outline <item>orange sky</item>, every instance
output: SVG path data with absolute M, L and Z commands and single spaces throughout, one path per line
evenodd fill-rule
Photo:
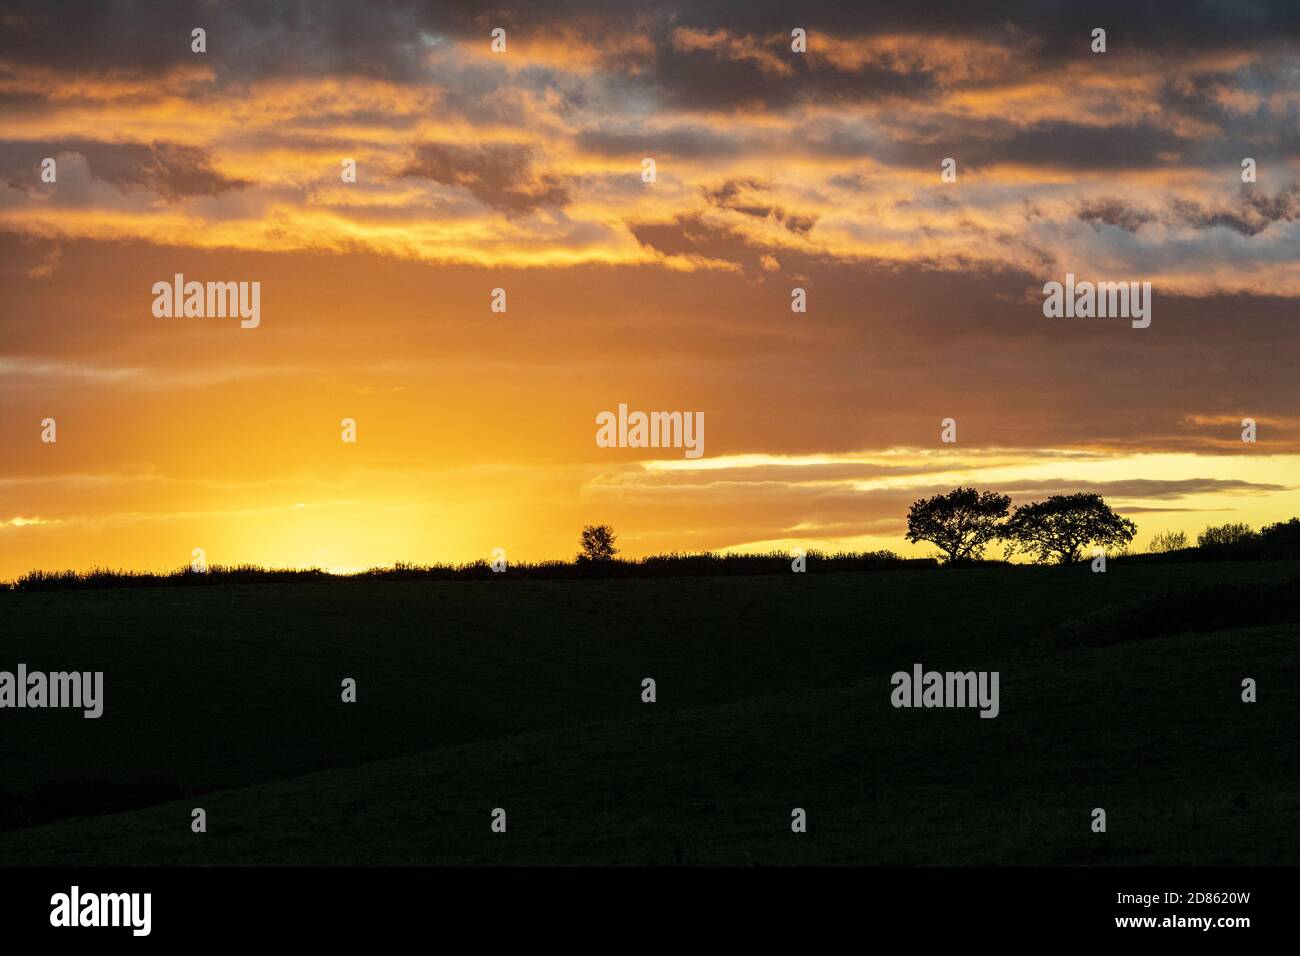
M 1257 525 L 1300 514 L 1296 310 L 1300 289 L 1300 102 L 1286 28 L 1113 19 L 1108 53 L 1091 54 L 1083 20 L 947 21 L 895 11 L 885 18 L 814 5 L 797 25 L 783 8 L 760 6 L 719 19 L 712 6 L 535 6 L 500 13 L 508 51 L 490 52 L 490 24 L 473 11 L 390 8 L 361 18 L 346 5 L 266 5 L 262 14 L 169 4 L 145 32 L 115 5 L 91 5 L 57 21 L 44 7 L 13 4 L 0 17 L 0 580 L 34 568 L 178 568 L 201 546 L 211 562 L 361 568 L 395 561 L 472 561 L 501 546 L 516 561 L 571 556 L 583 523 L 613 523 L 625 552 L 809 546 L 929 551 L 901 541 L 908 502 L 964 482 L 1004 491 L 1020 501 L 1068 490 L 1097 490 L 1139 525 L 1139 548 L 1157 531 L 1241 520 Z M 1065 276 L 1153 283 L 1153 321 L 1043 318 L 1041 286 Z M 706 453 L 597 447 L 595 416 L 618 407 L 704 412 Z M 178 273 L 195 280 L 260 282 L 262 320 L 154 317 L 152 286 Z M 807 27 L 808 53 L 790 52 L 790 26 Z M 206 23 L 207 53 L 190 52 L 190 29 Z M 1240 442 L 1242 417 L 1258 421 L 1259 442 Z M 957 419 L 957 444 L 940 443 L 940 421 Z M 341 419 L 357 420 L 358 442 L 340 441 Z M 807 290 L 808 312 L 790 312 L 793 288 Z M 508 312 L 489 311 L 494 288 L 507 290 Z M 940 181 L 943 158 L 957 159 L 957 182 Z M 1257 160 L 1258 182 L 1240 181 L 1245 156 Z M 357 183 L 340 180 L 342 159 L 356 159 Z M 57 420 L 57 443 L 40 441 L 44 418 Z M 43 158 L 56 160 L 57 182 L 41 182 Z

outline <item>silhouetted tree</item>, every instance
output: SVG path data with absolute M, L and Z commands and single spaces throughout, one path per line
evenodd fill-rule
M 582 551 L 578 556 L 579 560 L 600 561 L 609 561 L 613 559 L 618 550 L 614 545 L 617 536 L 609 525 L 585 526 L 580 539 Z
M 1272 546 L 1300 547 L 1300 518 L 1294 517 L 1285 522 L 1279 522 L 1265 526 L 1261 529 L 1260 536 L 1265 544 Z
M 1149 552 L 1154 554 L 1165 553 L 1189 548 L 1189 543 L 1186 533 L 1180 530 L 1176 532 L 1172 531 L 1161 531 L 1154 536 L 1149 547 Z
M 1218 526 L 1208 526 L 1198 537 L 1198 547 L 1225 547 L 1252 543 L 1258 540 L 1258 535 L 1246 523 L 1230 523 Z
M 999 537 L 1001 519 L 1006 517 L 1010 504 L 1010 497 L 992 492 L 979 492 L 973 488 L 958 487 L 951 492 L 913 502 L 909 511 L 906 539 L 912 542 L 928 541 L 941 549 L 950 561 L 980 558 L 987 543 Z
M 1108 549 L 1123 549 L 1136 535 L 1136 524 L 1118 515 L 1095 492 L 1052 496 L 1044 501 L 1018 506 L 1003 529 L 1003 536 L 1009 543 L 1008 554 L 1019 552 L 1033 555 L 1040 562 L 1056 561 L 1061 564 L 1069 564 L 1079 560 L 1082 549 L 1090 544 Z
M 1300 551 L 1300 518 L 1294 517 L 1285 522 L 1279 522 L 1265 526 L 1260 530 L 1260 537 L 1263 543 L 1275 557 L 1283 557 L 1294 558 Z

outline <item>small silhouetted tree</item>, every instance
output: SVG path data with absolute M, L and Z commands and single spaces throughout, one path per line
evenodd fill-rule
M 609 525 L 585 526 L 580 536 L 581 551 L 578 556 L 579 560 L 584 560 L 602 562 L 612 560 L 617 553 L 617 549 L 614 545 L 617 536 Z
M 1149 547 L 1149 552 L 1153 554 L 1167 553 L 1188 548 L 1189 542 L 1186 533 L 1181 531 L 1161 531 L 1154 536 Z
M 935 544 L 950 561 L 981 558 L 985 546 L 1000 535 L 1000 519 L 1006 517 L 1010 504 L 1010 497 L 992 492 L 979 492 L 973 488 L 959 487 L 950 492 L 913 502 L 908 514 L 906 540 L 913 542 L 926 541 Z
M 1258 539 L 1258 535 L 1246 523 L 1230 523 L 1218 526 L 1210 526 L 1198 535 L 1198 547 L 1226 547 L 1252 543 Z
M 1032 555 L 1039 562 L 1055 561 L 1063 565 L 1078 561 L 1084 548 L 1090 544 L 1112 550 L 1124 549 L 1136 534 L 1136 525 L 1130 520 L 1117 515 L 1095 492 L 1051 496 L 1047 500 L 1018 506 L 1004 527 L 1003 536 L 1009 542 L 1008 555 L 1018 552 Z

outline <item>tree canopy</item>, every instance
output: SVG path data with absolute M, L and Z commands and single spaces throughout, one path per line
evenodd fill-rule
M 1000 536 L 1000 520 L 1006 517 L 1010 504 L 1009 496 L 988 492 L 980 492 L 973 488 L 959 487 L 950 492 L 915 501 L 909 510 L 907 540 L 914 542 L 926 541 L 935 544 L 951 561 L 980 558 L 987 544 Z
M 1117 515 L 1096 493 L 1076 493 L 1067 495 L 1054 495 L 1043 501 L 1018 506 L 1003 529 L 1003 535 L 1010 543 L 1008 553 L 1020 552 L 1032 555 L 1040 562 L 1055 561 L 1063 565 L 1079 561 L 1083 547 L 1091 545 L 1109 549 L 1122 548 L 1136 535 L 1136 525 L 1130 520 Z
M 582 550 L 578 556 L 578 560 L 601 561 L 609 561 L 613 559 L 618 550 L 614 545 L 616 536 L 611 526 L 605 525 L 588 525 L 582 530 L 580 542 Z
M 1208 526 L 1198 537 L 1198 547 L 1226 547 L 1247 544 L 1257 540 L 1259 536 L 1250 526 L 1244 523 L 1229 523 L 1217 526 Z

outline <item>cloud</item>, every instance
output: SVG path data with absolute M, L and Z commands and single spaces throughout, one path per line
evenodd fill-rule
M 442 184 L 463 187 L 488 207 L 513 213 L 528 213 L 543 207 L 563 207 L 569 200 L 569 189 L 561 178 L 548 173 L 536 174 L 533 170 L 534 147 L 515 144 L 494 144 L 467 146 L 448 143 L 425 143 L 418 146 L 414 159 L 402 171 L 401 175 L 423 177 Z
M 1099 230 L 1102 224 L 1112 225 L 1131 233 L 1136 233 L 1143 225 L 1156 219 L 1156 215 L 1140 208 L 1129 206 L 1124 200 L 1116 198 L 1085 199 L 1079 206 L 1078 218 Z
M 580 131 L 575 138 L 575 145 L 582 150 L 602 156 L 630 159 L 639 163 L 642 158 L 650 155 L 658 161 L 665 159 L 698 160 L 739 156 L 744 154 L 746 144 L 725 128 L 711 127 L 689 123 L 676 123 L 665 127 L 629 130 L 615 124 L 587 128 Z
M 121 190 L 137 187 L 149 190 L 168 200 L 199 196 L 213 196 L 252 185 L 249 181 L 225 175 L 215 169 L 210 151 L 199 147 L 166 142 L 140 143 L 114 143 L 80 139 L 36 144 L 0 140 L 0 176 L 12 188 L 35 194 L 44 187 L 39 175 L 41 159 L 48 157 L 73 156 L 84 160 L 92 178 L 112 185 Z
M 806 236 L 817 222 L 817 213 L 804 214 L 788 213 L 782 206 L 764 203 L 762 196 L 754 198 L 753 194 L 764 192 L 767 188 L 765 184 L 752 180 L 731 179 L 716 188 L 706 188 L 704 193 L 706 201 L 719 208 L 733 211 L 759 218 L 770 217 L 790 231 L 801 236 Z
M 197 196 L 215 196 L 232 189 L 239 189 L 252 185 L 249 181 L 224 175 L 215 169 L 209 151 L 198 147 L 163 142 L 139 145 L 133 144 L 97 144 L 90 148 L 79 146 L 70 147 L 90 159 L 92 176 L 122 187 L 143 186 L 168 199 Z
M 646 263 L 677 270 L 707 267 L 772 276 L 797 269 L 799 255 L 853 266 L 863 261 L 978 271 L 1030 269 L 1038 285 L 1061 272 L 1138 272 L 1162 291 L 1202 296 L 1260 290 L 1300 297 L 1295 185 L 1285 157 L 1300 148 L 1299 106 L 1286 45 L 1299 32 L 1294 11 L 1273 3 L 1256 4 L 1248 17 L 1208 3 L 1166 22 L 1118 3 L 1091 10 L 992 11 L 814 3 L 801 12 L 809 53 L 791 52 L 789 10 L 771 2 L 738 11 L 710 2 L 670 5 L 581 2 L 484 11 L 471 3 L 386 8 L 363 15 L 345 3 L 276 3 L 241 9 L 178 2 L 139 32 L 133 4 L 96 4 L 61 23 L 39 4 L 7 3 L 5 56 L 0 57 L 0 114 L 9 138 L 0 148 L 0 227 L 41 239 L 145 240 L 201 248 L 371 253 L 434 262 L 570 265 Z M 88 166 L 88 183 L 74 166 L 54 189 L 38 182 L 34 165 L 52 149 Z M 1260 154 L 1261 183 L 1244 194 L 1234 189 L 1242 145 Z M 1086 43 L 1095 16 L 1109 23 L 1110 53 L 1094 56 Z M 488 33 L 498 21 L 510 31 L 510 53 L 491 54 Z M 209 32 L 209 54 L 189 52 L 189 30 L 201 21 Z M 358 160 L 359 182 L 340 184 L 337 165 L 343 156 Z M 937 162 L 957 158 L 959 182 L 940 184 Z M 639 163 L 647 155 L 658 162 L 658 182 L 642 184 Z
M 670 222 L 654 223 L 632 223 L 629 228 L 637 241 L 671 259 L 679 259 L 691 264 L 724 269 L 731 265 L 742 267 L 746 272 L 768 271 L 769 253 L 725 225 L 709 222 L 700 214 L 678 216 Z
M 1129 479 L 1110 481 L 1074 481 L 1059 479 L 1048 481 L 1021 481 L 1005 482 L 998 486 L 1000 491 L 1013 493 L 1017 497 L 1054 495 L 1071 493 L 1075 491 L 1088 491 L 1115 498 L 1149 500 L 1173 500 L 1199 495 L 1260 495 L 1289 490 L 1288 486 L 1282 484 L 1234 479 L 1207 478 L 1175 479 Z
M 1293 182 L 1273 197 L 1245 186 L 1234 207 L 1206 210 L 1194 199 L 1176 199 L 1173 203 L 1173 215 L 1176 220 L 1195 229 L 1208 229 L 1222 226 L 1245 236 L 1256 236 L 1276 222 L 1295 222 L 1300 215 L 1300 182 Z

